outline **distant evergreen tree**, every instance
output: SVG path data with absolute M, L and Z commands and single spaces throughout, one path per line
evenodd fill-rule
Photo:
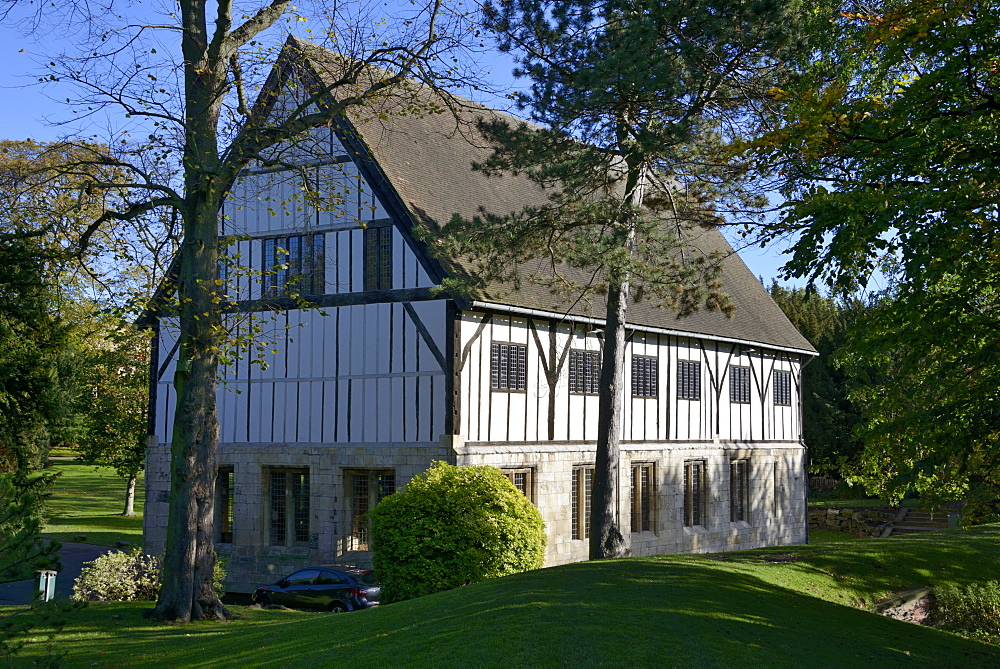
M 66 408 L 63 391 L 66 385 L 59 374 L 67 370 L 63 359 L 70 327 L 54 314 L 52 291 L 45 278 L 46 255 L 38 245 L 29 240 L 7 239 L 0 246 L 0 472 L 16 472 L 23 475 L 38 468 L 47 458 L 52 428 L 66 423 Z
M 849 379 L 846 373 L 836 365 L 836 354 L 847 342 L 848 326 L 863 306 L 858 303 L 808 292 L 802 288 L 786 288 L 773 281 L 769 293 L 792 323 L 819 352 L 819 356 L 807 365 L 803 372 L 803 408 L 804 438 L 810 454 L 810 468 L 812 473 L 834 475 L 840 474 L 843 466 L 856 460 L 863 444 L 854 431 L 860 420 L 860 410 L 848 397 Z

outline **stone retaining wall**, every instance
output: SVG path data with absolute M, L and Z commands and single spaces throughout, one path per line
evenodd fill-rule
M 885 510 L 866 508 L 814 508 L 809 510 L 809 529 L 814 529 L 845 532 L 855 536 L 864 538 L 881 536 L 883 529 L 894 520 L 895 514 Z

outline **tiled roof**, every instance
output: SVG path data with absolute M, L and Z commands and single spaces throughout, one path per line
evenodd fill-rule
M 480 208 L 501 215 L 520 211 L 525 205 L 544 203 L 545 197 L 539 187 L 524 176 L 486 176 L 471 169 L 472 162 L 483 162 L 492 153 L 488 143 L 475 129 L 477 119 L 499 116 L 519 123 L 517 118 L 461 98 L 451 99 L 448 106 L 427 87 L 412 83 L 404 93 L 390 96 L 349 112 L 350 124 L 412 220 L 446 223 L 456 214 L 468 219 L 479 213 Z M 721 281 L 736 309 L 731 318 L 719 312 L 703 310 L 682 318 L 650 299 L 630 303 L 626 319 L 631 326 L 649 327 L 808 351 L 815 350 L 794 327 L 717 229 L 700 227 L 688 231 L 690 246 L 706 253 L 717 250 L 724 253 Z M 519 308 L 561 313 L 604 320 L 604 304 L 600 295 L 575 303 L 535 283 L 523 281 L 518 289 L 504 285 L 490 286 L 480 300 Z M 336 54 L 304 42 L 298 42 L 319 79 L 327 79 L 327 68 L 336 67 Z M 424 106 L 438 105 L 440 113 L 399 113 L 412 106 L 415 98 Z

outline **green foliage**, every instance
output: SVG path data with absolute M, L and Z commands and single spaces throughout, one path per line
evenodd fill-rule
M 871 492 L 896 500 L 913 491 L 930 503 L 969 498 L 964 517 L 966 522 L 990 522 L 1000 516 L 1000 383 L 1000 367 L 996 347 L 998 333 L 993 304 L 1000 293 L 1000 275 L 981 282 L 976 291 L 968 290 L 964 280 L 949 277 L 930 287 L 902 286 L 896 294 L 880 301 L 852 331 L 850 345 L 843 355 L 846 371 L 857 379 L 851 396 L 862 408 L 864 421 L 859 433 L 866 445 L 854 474 Z
M 87 371 L 80 383 L 86 388 L 81 397 L 80 413 L 83 417 L 85 434 L 79 450 L 84 460 L 92 464 L 113 467 L 120 477 L 133 477 L 143 469 L 146 450 L 148 388 L 149 384 L 148 353 L 149 347 L 147 334 L 129 329 L 120 329 L 92 347 L 88 357 Z
M 145 555 L 140 547 L 127 552 L 113 551 L 105 554 L 88 563 L 82 570 L 80 576 L 74 584 L 71 599 L 78 601 L 148 601 L 155 600 L 160 584 L 160 559 Z
M 0 472 L 26 472 L 37 468 L 44 462 L 49 444 L 49 425 L 59 421 L 66 409 L 60 402 L 59 359 L 65 349 L 69 327 L 52 314 L 52 293 L 44 278 L 44 255 L 39 246 L 31 240 L 10 240 L 0 245 Z
M 105 554 L 88 563 L 82 570 L 80 576 L 74 584 L 71 599 L 75 601 L 152 601 L 156 599 L 161 583 L 162 562 L 159 557 L 144 554 L 141 548 L 135 548 L 128 552 L 114 551 Z M 225 571 L 221 560 L 214 562 L 214 587 L 221 597 L 224 592 Z
M 819 353 L 819 357 L 810 361 L 803 371 L 803 409 L 804 439 L 809 448 L 810 471 L 815 474 L 842 475 L 842 469 L 845 464 L 856 460 L 863 444 L 853 431 L 860 421 L 860 410 L 849 397 L 849 377 L 836 363 L 836 353 L 845 345 L 849 323 L 856 318 L 862 308 L 860 304 L 823 295 L 800 288 L 784 288 L 775 281 L 769 289 L 771 296 L 796 328 L 806 337 Z
M 43 568 L 51 568 L 58 565 L 58 551 L 61 545 L 57 542 L 44 543 L 39 535 L 42 527 L 45 504 L 57 475 L 47 473 L 28 475 L 6 473 L 0 475 L 0 579 L 23 576 L 26 571 Z
M 1000 581 L 991 580 L 980 583 L 972 583 L 963 587 L 955 584 L 947 584 L 935 589 L 940 627 L 971 633 L 995 636 L 1000 635 Z
M 544 524 L 537 508 L 495 466 L 454 466 L 436 461 L 429 470 L 416 476 L 400 491 L 383 499 L 370 513 L 375 566 L 383 587 L 382 596 L 384 602 L 400 601 L 505 575 L 540 568 L 544 558 L 545 541 Z
M 1000 7 L 995 0 L 968 0 L 946 4 L 930 0 L 891 0 L 833 17 L 827 25 L 833 45 L 829 53 L 819 55 L 811 73 L 790 90 L 774 92 L 787 104 L 784 125 L 759 142 L 757 147 L 788 175 L 785 225 L 777 232 L 800 232 L 788 270 L 847 290 L 863 282 L 874 269 L 889 261 L 906 281 L 930 285 L 952 271 L 956 259 L 966 257 L 982 270 L 994 265 L 995 185 L 1000 174 L 988 148 L 994 144 L 1000 125 L 993 101 L 996 57 L 1000 56 Z
M 996 106 L 996 65 L 1000 56 L 1000 4 L 995 0 L 964 0 L 947 4 L 933 0 L 888 0 L 830 16 L 827 48 L 797 84 L 773 93 L 786 106 L 785 123 L 755 145 L 760 154 L 787 176 L 785 217 L 774 233 L 799 235 L 787 272 L 825 283 L 838 291 L 852 291 L 880 267 L 893 276 L 896 286 L 864 323 L 859 323 L 845 357 L 846 372 L 860 380 L 852 399 L 863 408 L 865 455 L 856 476 L 873 491 L 897 499 L 911 489 L 938 501 L 969 496 L 974 500 L 967 518 L 1000 518 L 1000 416 L 997 302 L 1000 278 L 997 196 L 1000 174 L 994 150 L 1000 136 L 1000 118 Z
M 531 89 L 516 96 L 519 104 L 540 127 L 495 120 L 479 126 L 496 151 L 479 169 L 488 175 L 521 174 L 549 191 L 521 212 L 486 211 L 471 221 L 453 220 L 429 237 L 451 258 L 469 256 L 476 265 L 470 292 L 497 280 L 517 282 L 526 278 L 572 293 L 605 293 L 625 280 L 637 299 L 654 299 L 686 315 L 700 308 L 732 310 L 718 278 L 720 255 L 693 242 L 699 227 L 756 215 L 767 201 L 745 182 L 745 165 L 728 157 L 723 147 L 738 137 L 755 134 L 764 117 L 757 113 L 770 102 L 766 91 L 784 78 L 783 60 L 800 54 L 808 37 L 803 25 L 813 17 L 802 2 L 749 4 L 720 0 L 691 0 L 665 3 L 657 0 L 520 0 L 486 4 L 487 25 L 519 64 L 515 73 L 529 81 Z
M 12 237 L 32 236 L 50 259 L 46 269 L 50 283 L 59 287 L 63 316 L 73 318 L 74 304 L 99 303 L 101 307 L 120 309 L 132 315 L 143 308 L 162 277 L 176 247 L 176 222 L 165 216 L 145 215 L 134 219 L 112 218 L 99 227 L 92 224 L 108 210 L 121 206 L 135 195 L 134 185 L 107 146 L 85 141 L 36 142 L 31 140 L 0 140 L 0 229 Z

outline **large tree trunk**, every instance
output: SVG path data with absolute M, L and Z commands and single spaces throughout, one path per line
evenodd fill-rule
M 606 324 L 599 390 L 599 406 L 597 447 L 591 504 L 591 528 L 589 555 L 591 559 L 622 557 L 629 555 L 629 550 L 620 529 L 617 496 L 619 479 L 621 416 L 624 388 L 625 321 L 629 284 L 627 280 L 611 280 L 608 287 Z
M 125 517 L 135 517 L 134 505 L 137 480 L 137 473 L 133 472 L 128 477 L 124 509 L 122 515 Z
M 171 485 L 162 583 L 153 617 L 163 620 L 227 619 L 232 617 L 213 590 L 216 457 L 219 433 L 216 406 L 216 382 L 219 346 L 223 339 L 218 290 L 218 212 L 228 183 L 223 183 L 217 131 L 221 102 L 228 84 L 225 60 L 211 50 L 205 23 L 205 4 L 200 0 L 181 2 L 186 108 L 184 159 L 185 197 L 182 211 L 184 237 L 177 288 L 179 301 L 181 338 L 174 381 L 177 399 L 171 446 Z
M 212 588 L 215 558 L 214 543 L 214 506 L 217 444 L 219 435 L 216 407 L 217 350 L 221 334 L 221 317 L 213 301 L 215 280 L 204 281 L 201 277 L 215 277 L 217 272 L 217 205 L 212 198 L 204 198 L 192 206 L 190 223 L 186 220 L 178 293 L 182 298 L 180 322 L 181 341 L 174 381 L 177 399 L 171 446 L 171 484 L 162 583 L 153 617 L 161 620 L 226 619 L 231 617 Z

